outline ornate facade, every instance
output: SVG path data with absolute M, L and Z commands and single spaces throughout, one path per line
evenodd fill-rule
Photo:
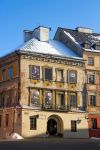
M 27 43 L 25 42 L 24 46 L 6 56 L 0 58 L 0 136 L 5 137 L 14 132 L 18 133 L 24 137 L 35 137 L 33 136 L 43 137 L 52 135 L 56 136 L 60 136 L 68 138 L 89 138 L 88 129 L 88 125 L 87 114 L 85 108 L 86 104 L 85 97 L 85 70 L 84 65 L 85 65 L 84 61 L 81 57 L 73 56 L 71 52 L 71 57 L 66 55 L 61 55 L 65 51 L 58 51 L 53 44 L 52 48 L 50 44 L 47 40 L 45 33 L 47 31 L 47 27 L 45 32 L 44 26 L 38 28 L 34 30 L 40 32 L 41 28 L 42 28 L 43 32 L 39 34 L 44 34 L 43 38 L 37 41 L 37 39 L 32 41 L 31 39 L 38 37 L 33 32 L 33 37 L 29 38 Z M 49 52 L 52 49 L 51 53 L 44 52 L 47 47 Z M 38 42 L 36 46 L 34 51 L 34 45 Z M 53 54 L 54 52 L 58 54 Z M 62 48 L 65 49 L 66 47 Z M 41 54 L 40 49 L 42 52 Z

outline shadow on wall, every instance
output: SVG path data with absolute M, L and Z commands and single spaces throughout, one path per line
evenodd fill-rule
M 89 138 L 89 133 L 88 129 L 80 129 L 76 131 L 66 130 L 64 130 L 63 133 L 60 133 L 56 132 L 56 134 L 54 130 L 54 135 L 52 130 L 52 132 L 48 132 L 48 130 L 45 134 L 44 132 L 40 134 L 27 137 L 28 136 L 24 136 L 24 138 L 35 138 L 39 137 L 48 138 L 52 138 L 50 137 L 55 138 L 73 138 L 71 139 L 77 138 L 75 139 L 80 138 L 84 139 L 87 138 L 85 139 Z M 95 134 L 94 137 L 96 137 Z

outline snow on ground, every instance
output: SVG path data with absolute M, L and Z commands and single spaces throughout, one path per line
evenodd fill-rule
M 92 137 L 89 139 L 100 140 L 100 138 Z
M 16 140 L 25 139 L 23 137 L 16 133 L 12 133 L 11 135 L 7 137 L 7 139 L 11 140 L 15 140 L 18 139 Z

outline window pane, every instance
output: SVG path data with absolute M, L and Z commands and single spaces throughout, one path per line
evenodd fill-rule
M 9 122 L 9 116 L 10 115 L 6 114 L 5 118 L 5 122 L 6 128 L 8 126 Z
M 40 77 L 40 67 L 38 66 L 32 66 L 32 73 L 31 71 L 32 75 L 32 78 L 35 79 L 39 79 Z
M 36 130 L 37 124 L 37 119 L 35 118 L 30 118 L 30 130 L 33 130 L 31 129 Z
M 0 107 L 3 107 L 4 105 L 4 99 L 5 93 L 0 93 Z
M 39 104 L 40 94 L 39 90 L 32 90 L 31 95 L 31 104 Z
M 68 78 L 68 82 L 71 83 L 76 83 L 77 81 L 77 72 L 75 71 L 69 71 Z
M 95 82 L 95 75 L 93 74 L 88 74 L 88 83 L 90 84 L 94 84 Z
M 90 106 L 96 106 L 96 96 L 94 95 L 90 95 Z
M 52 92 L 50 91 L 46 91 L 44 92 L 45 104 L 50 105 L 48 104 L 52 104 Z
M 76 132 L 77 131 L 77 127 L 76 124 L 77 126 L 76 121 L 72 120 L 71 120 L 71 132 Z
M 77 107 L 77 97 L 75 93 L 73 93 L 69 95 L 70 107 Z
M 92 57 L 88 57 L 88 65 L 94 65 L 94 58 Z
M 97 119 L 96 118 L 92 118 L 91 121 L 91 128 L 93 129 L 97 129 Z
M 52 80 L 52 68 L 45 68 L 45 80 Z
M 59 81 L 63 82 L 63 70 L 57 70 L 56 74 L 57 73 L 56 75 L 57 77 L 57 81 Z
M 12 67 L 9 67 L 8 70 L 8 78 L 11 79 L 12 79 Z
M 6 69 L 3 69 L 2 72 L 3 81 L 7 80 L 6 79 Z

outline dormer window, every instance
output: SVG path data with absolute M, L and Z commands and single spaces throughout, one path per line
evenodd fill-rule
M 93 48 L 96 50 L 100 50 L 100 43 L 97 43 L 93 45 Z
M 89 42 L 85 42 L 81 44 L 83 48 L 88 49 L 92 48 L 91 47 Z

